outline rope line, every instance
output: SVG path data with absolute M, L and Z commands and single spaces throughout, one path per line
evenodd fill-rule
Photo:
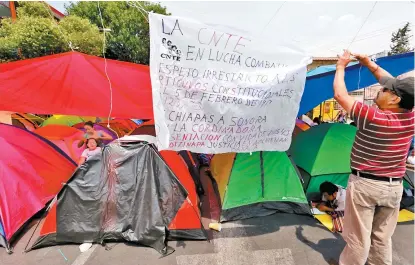
M 107 127 L 110 127 L 109 121 L 110 121 L 111 116 L 113 108 L 113 95 L 112 84 L 110 78 L 108 74 L 107 67 L 107 61 L 105 53 L 106 45 L 106 29 L 104 25 L 101 8 L 100 7 L 99 1 L 97 1 L 97 2 L 99 13 L 100 18 L 103 31 L 103 45 L 102 52 L 104 60 L 104 68 L 105 74 L 109 84 L 110 94 L 110 108 L 107 121 Z
M 286 2 L 285 0 L 281 5 L 276 11 L 268 22 L 264 27 L 261 32 L 261 35 L 268 26 L 276 16 L 282 8 Z
M 353 38 L 349 45 L 347 49 L 351 48 L 350 47 L 353 43 L 356 38 L 367 21 L 374 9 L 377 3 L 377 0 L 372 7 L 369 13 L 365 19 L 361 26 L 354 37 Z

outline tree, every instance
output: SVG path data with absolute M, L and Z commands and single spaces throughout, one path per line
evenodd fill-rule
M 94 55 L 98 55 L 102 54 L 102 50 L 103 40 L 98 28 L 87 20 L 74 16 L 69 16 L 62 19 L 59 23 L 55 21 L 49 11 L 49 7 L 43 2 L 20 2 L 17 11 L 17 19 L 13 22 L 9 19 L 2 19 L 0 27 L 0 62 L 4 62 L 37 57 L 47 55 L 70 51 L 69 42 L 75 47 L 77 51 Z
M 90 23 L 89 20 L 76 16 L 67 16 L 61 20 L 59 24 L 64 34 L 71 43 L 74 49 L 81 52 L 93 55 L 102 56 L 103 46 L 103 34 L 99 32 L 99 28 L 97 26 Z
M 397 31 L 392 33 L 391 43 L 391 50 L 388 54 L 388 55 L 399 54 L 408 52 L 412 50 L 409 43 L 410 39 L 412 36 L 409 35 L 411 31 L 410 24 L 408 21 L 405 26 L 403 28 L 399 28 Z
M 133 5 L 141 6 L 145 11 L 168 15 L 166 8 L 157 3 L 141 2 L 130 4 L 126 2 L 108 1 L 99 1 L 104 27 L 112 31 L 106 33 L 107 41 L 107 45 L 106 54 L 107 58 L 143 64 L 149 64 L 150 39 L 149 38 L 149 27 L 146 14 Z M 90 22 L 101 28 L 103 27 L 100 16 L 97 2 L 79 1 L 66 6 L 67 13 L 89 19 Z

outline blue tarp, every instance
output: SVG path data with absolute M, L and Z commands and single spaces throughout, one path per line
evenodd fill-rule
M 334 97 L 333 89 L 333 85 L 335 70 L 335 66 L 326 67 L 314 72 L 310 71 L 307 76 L 304 92 L 301 102 L 298 116 L 305 114 L 324 101 Z M 376 63 L 384 69 L 394 76 L 397 76 L 415 69 L 414 68 L 414 52 L 390 56 L 377 59 Z M 360 73 L 360 84 L 358 88 L 358 83 L 360 64 L 355 64 L 347 67 L 346 69 L 345 80 L 348 91 L 352 91 L 366 87 L 377 83 L 377 81 L 370 71 L 366 67 L 362 67 Z

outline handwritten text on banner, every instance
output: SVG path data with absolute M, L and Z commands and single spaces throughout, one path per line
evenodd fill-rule
M 232 29 L 208 25 L 187 19 L 150 13 L 150 66 L 153 94 L 153 104 L 158 145 L 159 150 L 187 150 L 203 153 L 248 152 L 263 150 L 285 151 L 289 148 L 301 97 L 304 88 L 308 58 L 301 52 L 291 48 L 278 46 L 267 47 L 264 42 Z

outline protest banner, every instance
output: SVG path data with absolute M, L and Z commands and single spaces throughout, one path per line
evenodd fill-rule
M 280 46 L 267 46 L 263 41 L 232 29 L 220 26 L 211 26 L 195 21 L 183 18 L 149 13 L 150 31 L 150 68 L 153 97 L 153 106 L 158 146 L 159 150 L 188 150 L 200 153 L 250 152 L 257 151 L 285 151 L 289 148 L 301 97 L 304 89 L 306 74 L 306 65 L 312 61 L 304 53 L 293 48 Z

